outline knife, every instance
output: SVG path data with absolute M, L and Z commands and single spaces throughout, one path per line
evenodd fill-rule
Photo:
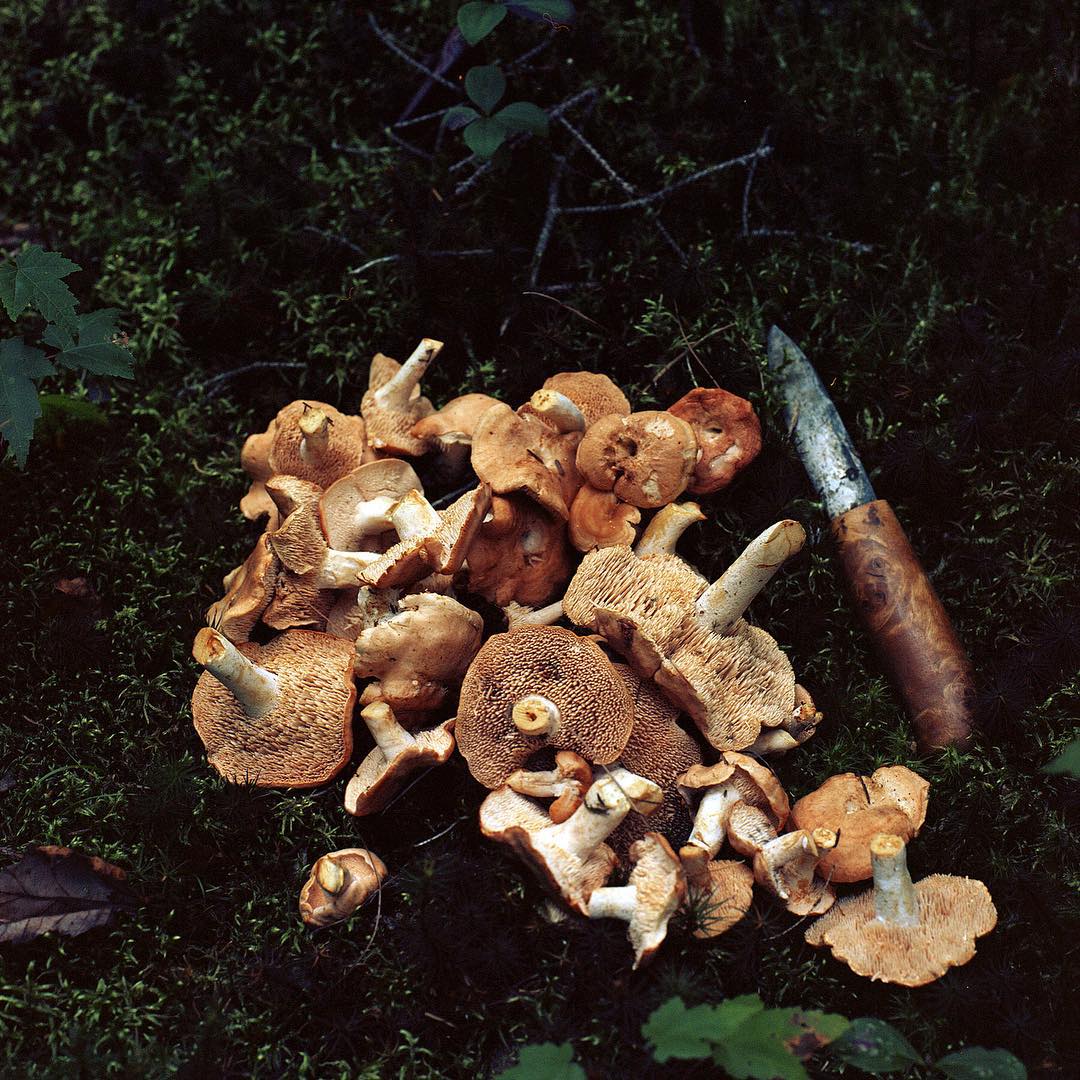
M 921 751 L 969 745 L 972 737 L 974 692 L 970 664 L 950 621 L 889 502 L 878 499 L 833 402 L 803 351 L 775 325 L 768 334 L 768 365 L 784 402 L 784 418 L 810 480 L 823 502 L 858 614 L 911 716 Z

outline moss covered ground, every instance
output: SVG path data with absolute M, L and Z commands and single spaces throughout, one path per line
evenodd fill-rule
M 425 78 L 379 40 L 360 4 L 190 0 L 0 0 L 0 231 L 62 251 L 84 268 L 71 282 L 86 307 L 118 307 L 138 362 L 135 381 L 62 384 L 101 403 L 107 424 L 56 423 L 40 431 L 25 473 L 0 464 L 4 517 L 0 547 L 0 844 L 7 862 L 29 843 L 65 843 L 125 866 L 144 901 L 138 911 L 84 937 L 0 948 L 0 1074 L 43 1076 L 476 1077 L 500 1071 L 523 1043 L 569 1040 L 593 1076 L 691 1076 L 686 1067 L 652 1065 L 639 1034 L 644 1017 L 675 992 L 691 1003 L 757 990 L 767 1001 L 889 1019 L 928 1055 L 969 1043 L 1010 1048 L 1036 1076 L 1080 1074 L 1076 1003 L 1080 860 L 1078 782 L 1039 773 L 1077 732 L 1077 433 L 1077 36 L 1067 3 L 753 3 L 734 0 L 588 5 L 568 30 L 512 18 L 450 70 L 516 57 L 553 35 L 546 49 L 511 73 L 508 97 L 551 107 L 592 87 L 596 95 L 566 117 L 638 192 L 650 192 L 763 144 L 774 148 L 753 173 L 732 167 L 638 210 L 557 217 L 543 260 L 532 266 L 557 161 L 564 205 L 604 204 L 630 198 L 564 127 L 514 146 L 470 186 L 460 135 L 427 122 L 387 132 Z M 341 811 L 342 780 L 310 793 L 231 788 L 208 768 L 190 722 L 191 640 L 224 572 L 241 560 L 257 532 L 238 515 L 240 440 L 298 395 L 356 409 L 373 351 L 402 356 L 425 333 L 448 342 L 429 390 L 438 402 L 468 388 L 516 402 L 557 369 L 605 370 L 641 404 L 664 403 L 713 380 L 754 400 L 767 430 L 763 455 L 687 540 L 684 554 L 713 574 L 763 525 L 789 514 L 811 527 L 811 547 L 756 605 L 753 616 L 782 642 L 828 718 L 815 739 L 777 767 L 795 796 L 837 771 L 909 763 L 933 782 L 930 819 L 910 853 L 914 872 L 966 873 L 989 883 L 1001 920 L 968 966 L 919 991 L 868 984 L 813 949 L 766 898 L 738 928 L 706 947 L 676 931 L 653 968 L 631 975 L 621 926 L 545 922 L 535 887 L 473 827 L 481 794 L 459 761 L 426 778 L 383 815 L 355 821 Z M 979 678 L 980 735 L 972 752 L 916 758 L 907 721 L 851 617 L 820 514 L 761 377 L 763 330 L 774 320 L 803 344 L 829 386 L 882 495 L 894 502 L 972 654 Z M 394 873 L 380 905 L 343 927 L 312 934 L 296 917 L 296 893 L 321 852 L 360 843 L 380 852 Z M 457 7 L 442 1 L 376 5 L 377 24 L 419 56 L 435 59 Z M 80 604 L 55 591 L 58 579 L 87 577 L 99 600 Z M 434 86 L 414 115 L 453 103 L 451 90 Z

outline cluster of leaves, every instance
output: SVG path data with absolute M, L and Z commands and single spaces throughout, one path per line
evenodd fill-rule
M 874 1075 L 903 1071 L 927 1064 L 901 1033 L 884 1021 L 872 1018 L 849 1020 L 840 1015 L 790 1008 L 767 1008 L 758 994 L 747 994 L 725 1000 L 717 1005 L 703 1004 L 688 1008 L 679 997 L 672 998 L 653 1012 L 642 1028 L 642 1035 L 653 1048 L 653 1059 L 661 1064 L 674 1060 L 709 1060 L 735 1080 L 809 1080 L 804 1062 L 825 1047 L 839 1060 Z M 1008 1051 L 974 1047 L 946 1054 L 931 1066 L 950 1080 L 1026 1080 L 1026 1068 Z M 517 1065 L 499 1074 L 499 1080 L 585 1080 L 586 1072 L 574 1062 L 572 1045 L 547 1043 L 523 1048 Z
M 0 340 L 0 434 L 20 468 L 26 464 L 35 424 L 46 405 L 59 410 L 65 406 L 61 395 L 38 395 L 39 380 L 56 373 L 56 367 L 102 376 L 132 378 L 132 355 L 117 339 L 117 310 L 109 308 L 78 315 L 77 301 L 64 279 L 81 268 L 57 252 L 46 251 L 34 243 L 0 267 L 0 303 L 14 323 L 28 307 L 36 310 L 47 322 L 40 341 L 56 351 L 49 355 L 45 350 L 27 344 L 21 335 Z M 73 411 L 86 416 L 87 404 L 76 403 Z

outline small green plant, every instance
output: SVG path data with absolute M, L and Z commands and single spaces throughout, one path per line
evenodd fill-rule
M 87 402 L 72 403 L 59 394 L 38 394 L 38 381 L 57 372 L 56 366 L 95 375 L 131 378 L 133 357 L 118 337 L 116 309 L 105 309 L 78 315 L 76 299 L 63 279 L 82 268 L 56 252 L 46 252 L 38 245 L 31 245 L 0 268 L 0 300 L 9 318 L 16 322 L 28 307 L 37 311 L 47 322 L 40 343 L 56 351 L 51 352 L 27 344 L 21 335 L 0 340 L 0 434 L 19 468 L 25 467 L 36 421 L 43 415 L 43 404 L 49 412 L 79 419 L 99 419 L 97 408 Z
M 458 26 L 463 36 L 470 45 L 474 45 L 490 34 L 504 19 L 510 11 L 526 12 L 544 19 L 555 29 L 574 17 L 574 6 L 570 0 L 515 0 L 511 3 L 486 0 L 474 0 L 460 7 L 457 17 Z

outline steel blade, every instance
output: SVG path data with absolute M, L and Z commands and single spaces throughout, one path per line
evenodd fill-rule
M 823 501 L 830 520 L 855 507 L 874 500 L 876 495 L 837 410 L 815 370 L 801 349 L 778 327 L 774 326 L 769 331 L 767 347 L 768 365 L 783 399 L 785 423 L 811 481 Z

